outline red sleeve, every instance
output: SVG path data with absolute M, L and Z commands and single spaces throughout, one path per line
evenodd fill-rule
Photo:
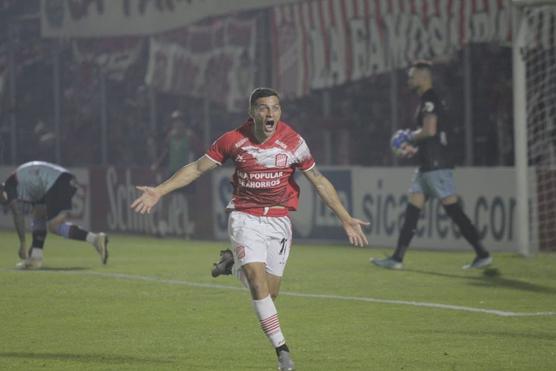
M 225 133 L 215 141 L 212 144 L 205 154 L 209 158 L 219 164 L 223 164 L 230 156 L 231 150 L 231 133 Z
M 305 141 L 299 136 L 299 145 L 295 151 L 295 155 L 297 160 L 297 167 L 302 171 L 307 171 L 311 169 L 315 166 L 315 161 Z
M 299 164 L 298 166 L 301 171 L 307 171 L 312 169 L 315 165 L 316 164 L 314 159 L 312 157 L 310 158 L 309 158 L 300 163 Z

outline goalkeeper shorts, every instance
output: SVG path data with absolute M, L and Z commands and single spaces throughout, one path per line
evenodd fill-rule
M 422 193 L 428 198 L 437 198 L 441 200 L 450 196 L 455 195 L 455 186 L 452 169 L 440 169 L 431 171 L 423 172 L 416 170 L 409 189 L 409 193 Z

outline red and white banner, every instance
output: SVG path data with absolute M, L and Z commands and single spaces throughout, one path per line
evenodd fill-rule
M 254 87 L 254 68 L 256 29 L 256 18 L 242 20 L 235 18 L 215 19 L 209 25 L 197 26 L 192 26 L 159 36 L 150 38 L 150 51 L 146 83 L 160 91 L 197 97 L 206 97 L 225 106 L 230 111 L 238 111 L 245 110 L 247 106 L 247 96 Z
M 478 42 L 511 43 L 511 2 L 505 0 L 312 0 L 274 7 L 272 13 L 273 46 L 274 58 L 273 85 L 286 97 L 300 97 L 315 89 L 327 88 L 388 71 L 393 68 L 404 68 L 417 59 L 429 59 L 444 58 L 451 55 L 467 43 Z
M 150 35 L 174 29 L 192 24 L 205 18 L 218 16 L 247 10 L 267 7 L 279 4 L 291 2 L 296 0 L 127 0 L 41 0 L 41 27 L 43 37 L 96 37 L 134 35 Z
M 72 41 L 73 56 L 78 63 L 91 63 L 101 68 L 104 73 L 111 79 L 116 80 L 122 80 L 125 76 L 125 74 L 129 67 L 137 61 L 143 49 L 144 42 L 144 38 L 134 37 L 120 37 L 117 38 L 81 39 Z

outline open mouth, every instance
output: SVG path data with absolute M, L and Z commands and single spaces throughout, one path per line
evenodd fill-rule
M 273 129 L 273 128 L 275 124 L 274 120 L 270 119 L 271 120 L 266 120 L 265 123 L 265 128 L 269 130 Z

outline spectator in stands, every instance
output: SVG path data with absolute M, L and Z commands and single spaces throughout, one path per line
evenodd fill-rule
M 190 162 L 197 151 L 194 150 L 199 142 L 194 133 L 186 124 L 183 113 L 177 110 L 170 115 L 170 128 L 166 137 L 166 145 L 163 146 L 163 151 L 151 168 L 154 172 L 158 170 L 165 164 L 164 176 L 169 176 L 173 174 L 186 164 Z

